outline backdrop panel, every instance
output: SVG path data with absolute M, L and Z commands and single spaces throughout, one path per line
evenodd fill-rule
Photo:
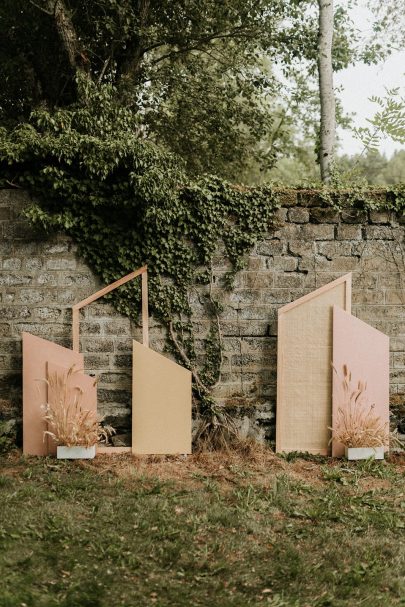
M 48 361 L 65 368 L 69 368 L 73 365 L 83 370 L 83 355 L 36 336 L 23 332 L 22 336 L 23 344 L 23 453 L 29 455 L 48 455 L 48 442 L 43 440 L 43 433 L 46 429 L 46 423 L 42 420 L 43 412 L 41 408 L 47 401 L 47 386 L 45 381 L 41 381 L 47 379 L 47 365 Z
M 327 454 L 332 414 L 332 335 L 333 305 L 338 305 L 350 312 L 351 308 L 351 274 L 348 274 L 297 300 L 279 309 L 278 316 L 277 406 L 276 433 L 276 448 L 277 452 L 306 451 L 316 454 Z
M 338 410 L 342 402 L 342 382 L 343 368 L 345 364 L 352 375 L 352 382 L 357 385 L 359 380 L 367 383 L 366 395 L 369 405 L 374 404 L 373 415 L 379 416 L 383 423 L 389 423 L 389 337 L 357 318 L 347 313 L 338 307 L 334 306 L 333 311 L 333 364 L 337 372 L 333 374 L 332 425 L 333 429 L 337 428 Z M 344 455 L 343 444 L 332 442 L 332 456 L 339 457 Z
M 132 413 L 132 451 L 136 454 L 191 454 L 191 372 L 165 357 L 133 340 L 133 390 Z

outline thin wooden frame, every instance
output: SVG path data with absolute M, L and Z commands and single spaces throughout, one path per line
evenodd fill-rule
M 332 358 L 332 307 L 335 303 L 351 313 L 351 274 L 347 274 L 279 309 L 278 314 L 277 398 L 276 439 L 276 452 L 305 451 L 326 455 L 329 451 L 327 426 L 331 426 L 332 388 L 331 362 Z M 320 309 L 316 309 L 315 299 L 319 299 Z M 301 318 L 298 309 L 304 305 Z
M 142 291 L 141 296 L 142 304 L 142 317 L 143 345 L 149 347 L 149 325 L 148 302 L 147 266 L 147 264 L 137 270 L 121 278 L 86 298 L 72 307 L 72 323 L 73 351 L 80 352 L 80 320 L 79 316 L 80 310 L 126 283 L 140 275 L 142 276 Z
M 72 323 L 73 351 L 79 353 L 80 349 L 80 310 L 126 283 L 135 278 L 141 276 L 142 283 L 141 288 L 142 331 L 142 342 L 145 347 L 149 347 L 149 323 L 148 300 L 148 290 L 147 265 L 146 265 L 121 278 L 86 298 L 72 307 Z M 102 454 L 120 454 L 132 452 L 132 447 L 107 447 L 97 446 L 97 453 Z

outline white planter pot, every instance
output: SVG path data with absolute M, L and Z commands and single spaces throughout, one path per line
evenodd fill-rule
M 87 448 L 82 446 L 71 446 L 73 447 L 59 446 L 57 448 L 57 459 L 91 459 L 95 457 L 96 451 L 96 445 L 92 446 Z
M 379 447 L 373 448 L 369 447 L 357 448 L 351 448 L 345 447 L 345 455 L 348 460 L 363 460 L 371 458 L 378 460 L 384 459 L 384 447 Z

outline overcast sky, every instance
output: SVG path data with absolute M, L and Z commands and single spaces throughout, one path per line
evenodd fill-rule
M 384 96 L 385 88 L 401 87 L 401 93 L 405 95 L 405 50 L 393 53 L 385 63 L 375 66 L 368 66 L 360 64 L 335 74 L 335 86 L 340 86 L 344 89 L 338 94 L 343 104 L 343 108 L 346 113 L 355 113 L 354 120 L 355 126 L 367 126 L 366 119 L 372 117 L 378 108 L 367 99 L 373 95 Z M 340 153 L 354 154 L 363 150 L 362 146 L 352 135 L 350 131 L 339 129 L 338 134 L 340 141 Z M 352 18 L 360 31 L 371 34 L 370 12 L 364 8 L 357 8 L 352 10 Z M 400 145 L 387 140 L 382 143 L 380 151 L 390 156 L 397 149 L 402 149 Z

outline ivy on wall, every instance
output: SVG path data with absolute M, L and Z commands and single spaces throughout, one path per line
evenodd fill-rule
M 31 221 L 47 229 L 63 230 L 78 243 L 79 252 L 104 282 L 108 283 L 147 263 L 149 271 L 149 299 L 152 313 L 167 327 L 169 347 L 181 363 L 193 371 L 195 394 L 211 410 L 215 403 L 209 397 L 210 389 L 219 377 L 221 357 L 219 318 L 221 307 L 212 294 L 212 259 L 220 247 L 229 262 L 230 273 L 222 281 L 227 286 L 233 273 L 242 268 L 244 258 L 261 235 L 272 227 L 277 198 L 270 188 L 251 189 L 235 187 L 212 176 L 205 176 L 191 183 L 188 179 L 179 160 L 158 146 L 140 138 L 134 113 L 114 105 L 112 87 L 98 89 L 93 88 L 91 102 L 86 106 L 50 113 L 43 111 L 34 113 L 30 123 L 22 125 L 10 133 L 0 132 L 0 160 L 3 185 L 23 187 L 35 195 L 35 200 L 25 212 Z M 213 323 L 206 337 L 204 363 L 197 366 L 190 299 L 199 285 L 207 285 L 200 299 Z M 139 285 L 134 281 L 114 292 L 111 297 L 118 310 L 137 321 L 140 299 Z
M 153 142 L 142 140 L 135 113 L 114 103 L 114 87 L 81 84 L 87 104 L 53 112 L 36 111 L 29 122 L 10 132 L 0 128 L 0 151 L 1 185 L 27 188 L 36 198 L 26 212 L 31 221 L 47 229 L 63 230 L 78 243 L 79 252 L 104 283 L 109 283 L 143 265 L 148 264 L 151 311 L 168 330 L 168 346 L 180 362 L 192 370 L 194 390 L 200 402 L 200 412 L 207 413 L 201 432 L 214 431 L 223 438 L 226 424 L 210 393 L 219 376 L 222 355 L 220 325 L 221 303 L 213 296 L 212 260 L 220 249 L 229 263 L 229 272 L 223 278 L 223 288 L 230 288 L 233 274 L 242 268 L 247 254 L 262 235 L 274 226 L 275 211 L 278 206 L 278 191 L 272 187 L 250 188 L 233 186 L 211 175 L 190 182 L 180 160 Z M 207 286 L 199 296 L 211 320 L 211 327 L 205 339 L 205 355 L 201 364 L 196 355 L 190 299 L 201 284 Z M 111 299 L 119 311 L 137 320 L 140 300 L 139 284 L 131 282 L 112 293 Z M 381 207 L 381 198 L 366 196 L 364 189 L 352 191 L 354 205 L 373 208 Z M 403 209 L 405 200 L 402 188 L 383 198 L 385 207 Z M 340 206 L 342 198 L 324 189 L 321 196 L 329 204 Z

